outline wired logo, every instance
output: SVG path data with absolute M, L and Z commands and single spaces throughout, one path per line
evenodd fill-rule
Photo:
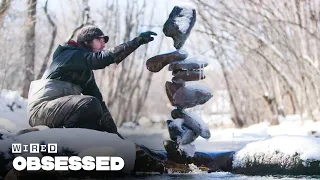
M 42 152 L 53 153 L 57 153 L 57 144 L 55 143 L 48 143 L 47 145 L 43 144 L 34 143 L 26 144 L 17 143 L 13 143 L 12 146 L 12 152 L 13 154 L 25 152 L 25 153 L 29 152 L 30 153 L 38 153 Z
M 82 169 L 88 171 L 96 170 L 99 171 L 118 171 L 122 170 L 125 164 L 123 159 L 121 157 L 99 156 L 94 157 L 92 156 L 86 156 L 82 157 L 76 156 L 45 156 L 41 157 L 31 156 L 25 157 L 21 156 L 17 156 L 13 161 L 13 166 L 15 170 L 21 171 L 26 169 L 28 171 L 35 171 L 42 170 L 49 171 L 53 170 L 58 171 L 69 171 L 67 170 L 77 171 Z M 12 143 L 12 153 L 16 154 L 23 153 L 28 153 L 33 154 L 44 152 L 53 154 L 58 152 L 57 143 L 53 143 L 45 145 L 34 143 L 26 144 Z

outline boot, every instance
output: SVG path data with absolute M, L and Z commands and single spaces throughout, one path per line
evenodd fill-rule
M 125 139 L 118 133 L 117 128 L 117 127 L 108 109 L 107 108 L 104 112 L 104 114 L 100 120 L 98 121 L 101 129 L 99 130 L 104 131 L 111 133 L 117 134 L 121 139 Z

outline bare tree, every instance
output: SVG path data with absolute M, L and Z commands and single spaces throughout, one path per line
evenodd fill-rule
M 82 16 L 82 20 L 79 25 L 75 28 L 71 34 L 66 40 L 65 42 L 67 42 L 71 40 L 76 34 L 78 30 L 79 30 L 86 25 L 90 24 L 94 24 L 95 23 L 91 20 L 90 13 L 90 8 L 88 4 L 88 0 L 83 0 L 84 8 L 83 6 Z
M 11 2 L 11 0 L 1 0 L 0 7 L 0 25 L 2 25 L 5 17 L 9 8 L 10 8 Z
M 22 96 L 26 98 L 27 98 L 30 85 L 31 81 L 35 80 L 34 79 L 34 73 L 35 53 L 35 35 L 36 15 L 36 10 L 37 0 L 28 0 L 27 17 L 25 23 L 25 48 L 24 46 L 25 54 L 25 68 L 23 89 Z
M 234 107 L 239 107 L 239 113 L 240 117 L 244 117 L 244 124 L 250 124 L 260 122 L 266 119 L 273 121 L 275 117 L 285 114 L 286 111 L 290 113 L 307 113 L 311 119 L 317 120 L 313 113 L 319 110 L 319 94 L 317 85 L 320 79 L 318 58 L 319 54 L 317 50 L 320 41 L 319 36 L 319 2 L 313 1 L 304 1 L 294 0 L 285 2 L 272 0 L 260 1 L 251 0 L 247 1 L 227 1 L 217 0 L 213 1 L 205 0 L 192 0 L 197 6 L 200 17 L 200 25 L 197 31 L 208 39 L 212 43 L 211 51 L 215 51 L 219 50 L 215 57 L 221 66 L 223 73 L 228 72 L 228 82 L 225 76 L 229 93 L 234 93 L 234 100 L 231 102 Z M 253 120 L 253 112 L 260 112 L 259 120 Z M 272 102 L 266 101 L 266 93 L 272 98 Z M 241 102 L 244 97 L 247 103 Z M 252 106 L 253 102 L 256 106 Z
M 137 121 L 141 116 L 141 111 L 143 111 L 144 106 L 150 87 L 152 81 L 153 73 L 147 71 L 145 65 L 146 60 L 151 56 L 155 55 L 156 52 L 151 51 L 149 44 L 142 46 L 125 59 L 121 64 L 108 67 L 96 76 L 100 79 L 100 86 L 107 101 L 107 105 L 111 110 L 113 116 L 119 126 L 123 123 L 129 121 Z M 107 5 L 108 11 L 102 11 L 101 16 L 107 20 L 103 22 L 104 25 L 110 38 L 109 47 L 118 45 L 134 38 L 143 30 L 142 28 L 144 24 L 150 24 L 154 17 L 154 9 L 150 12 L 146 10 L 147 1 L 143 1 L 141 4 L 134 1 L 126 1 L 126 11 L 121 11 L 121 7 L 117 1 L 108 1 Z M 159 48 L 163 40 L 158 41 Z M 145 17 L 149 12 L 147 20 Z M 124 33 L 119 33 L 122 29 Z
M 49 60 L 50 57 L 52 53 L 54 44 L 56 38 L 57 32 L 57 27 L 56 25 L 49 14 L 47 9 L 48 5 L 48 0 L 46 0 L 44 8 L 44 11 L 49 22 L 53 29 L 51 34 L 51 38 L 50 43 L 48 49 L 48 50 L 44 59 L 39 73 L 38 74 L 37 79 L 40 79 L 44 73 L 47 67 Z

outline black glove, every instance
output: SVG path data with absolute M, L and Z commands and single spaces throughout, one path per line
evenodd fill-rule
M 154 40 L 154 39 L 151 35 L 157 36 L 155 35 L 157 35 L 156 33 L 151 31 L 146 31 L 148 32 L 143 32 L 139 35 L 138 39 L 139 37 L 139 42 L 141 45 L 144 44 L 148 43 Z

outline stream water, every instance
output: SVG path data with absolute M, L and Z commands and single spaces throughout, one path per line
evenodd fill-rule
M 195 171 L 189 174 L 177 173 L 167 174 L 163 174 L 137 175 L 121 179 L 129 179 L 160 180 L 172 180 L 170 179 L 179 180 L 214 180 L 218 179 L 229 180 L 242 180 L 246 179 L 251 180 L 287 180 L 306 179 L 310 180 L 315 179 L 320 179 L 320 176 L 250 176 L 228 173 L 230 172 L 215 172 L 211 173 Z M 213 142 L 202 140 L 196 140 L 195 143 L 197 151 L 212 152 L 226 151 L 235 150 L 242 148 L 246 144 L 251 141 L 243 141 L 221 142 Z M 157 150 L 164 150 L 162 143 L 164 139 L 162 134 L 153 134 L 151 135 L 125 135 L 127 139 L 129 139 L 139 144 L 143 144 L 149 148 Z

